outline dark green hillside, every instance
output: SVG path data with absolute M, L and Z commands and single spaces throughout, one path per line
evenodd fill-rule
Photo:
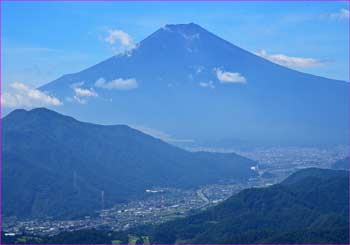
M 7 243 L 21 243 L 25 240 L 31 243 L 95 244 L 100 243 L 108 244 L 115 243 L 159 243 L 163 244 L 180 243 L 218 244 L 223 243 L 234 244 L 258 244 L 262 243 L 275 244 L 348 244 L 349 240 L 348 200 L 349 196 L 348 185 L 348 173 L 344 171 L 337 171 L 312 168 L 299 171 L 280 184 L 266 188 L 245 190 L 218 205 L 198 214 L 168 222 L 158 226 L 142 226 L 123 232 L 114 232 L 90 230 L 85 230 L 73 232 L 65 232 L 52 237 L 35 237 L 31 236 L 3 237 Z
M 261 189 L 248 189 L 241 192 L 219 205 L 199 214 L 191 216 L 161 225 L 154 230 L 152 242 L 157 243 L 348 243 L 348 229 L 349 225 L 348 218 L 348 202 L 349 198 L 348 173 L 344 171 L 339 171 L 319 169 L 306 169 L 296 173 L 280 184 Z
M 11 113 L 3 119 L 3 212 L 5 216 L 15 215 L 19 217 L 41 217 L 45 216 L 62 217 L 74 217 L 84 215 L 102 207 L 101 195 L 103 190 L 105 207 L 132 199 L 142 197 L 147 189 L 157 186 L 164 187 L 190 188 L 204 184 L 216 182 L 223 179 L 246 180 L 255 174 L 250 168 L 255 162 L 234 154 L 192 153 L 178 148 L 124 125 L 106 126 L 80 122 L 74 119 L 43 108 L 28 111 L 18 110 Z
M 333 169 L 348 170 L 349 170 L 350 162 L 350 161 L 349 157 L 346 157 L 346 158 L 336 161 L 332 166 Z

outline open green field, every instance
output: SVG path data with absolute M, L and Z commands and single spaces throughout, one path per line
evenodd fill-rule
M 130 245 L 136 244 L 137 241 L 139 237 L 131 235 L 129 235 L 129 240 L 128 244 L 132 244 Z

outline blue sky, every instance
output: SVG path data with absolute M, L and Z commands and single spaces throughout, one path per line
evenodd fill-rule
M 190 3 L 178 2 L 77 2 L 73 3 L 63 2 L 2 2 L 2 80 L 4 91 L 13 81 L 35 86 L 42 85 L 64 74 L 80 71 L 113 55 L 124 47 L 119 39 L 112 45 L 106 41 L 111 31 L 120 30 L 135 42 L 140 41 L 159 28 L 168 23 L 185 23 L 194 22 L 234 44 L 252 52 L 256 52 L 278 62 L 296 62 L 296 69 L 317 75 L 344 80 L 348 80 L 348 41 L 349 10 L 346 2 L 327 2 L 281 3 L 271 2 L 267 3 L 215 2 Z

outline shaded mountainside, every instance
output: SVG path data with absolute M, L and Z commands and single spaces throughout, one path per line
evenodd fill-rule
M 213 142 L 224 139 L 266 143 L 320 144 L 347 143 L 348 127 L 348 96 L 349 86 L 348 82 L 329 79 L 299 72 L 273 63 L 224 40 L 196 24 L 166 25 L 141 41 L 135 49 L 125 54 L 112 57 L 77 73 L 65 75 L 39 88 L 60 98 L 66 104 L 58 110 L 88 121 L 108 123 L 117 121 L 132 125 L 142 125 L 172 134 L 176 137 Z M 79 83 L 82 89 L 92 90 L 99 95 L 88 101 L 88 106 L 74 102 L 74 89 Z M 129 79 L 134 79 L 133 86 L 128 88 L 118 87 L 117 83 Z M 106 87 L 96 86 L 96 81 L 103 81 L 112 86 Z
M 349 242 L 349 222 L 348 218 L 349 198 L 348 173 L 344 171 L 317 169 L 305 169 L 294 174 L 281 183 L 267 188 L 245 190 L 218 205 L 198 214 L 163 224 L 148 232 L 152 233 L 152 242 L 165 244 L 166 243 L 341 243 L 345 244 Z
M 45 216 L 62 217 L 72 217 L 85 214 L 102 207 L 101 195 L 104 190 L 104 204 L 106 208 L 118 202 L 122 202 L 145 195 L 145 190 L 154 187 L 167 187 L 190 188 L 227 179 L 244 181 L 256 174 L 250 168 L 255 162 L 235 154 L 223 154 L 199 152 L 193 153 L 178 148 L 124 125 L 104 126 L 80 122 L 74 119 L 43 108 L 28 111 L 16 110 L 3 119 L 3 212 L 4 216 L 15 215 L 21 217 L 41 217 Z
M 348 177 L 348 172 L 312 168 L 299 171 L 288 178 L 283 183 L 266 188 L 244 190 L 218 205 L 194 215 L 172 221 L 156 226 L 142 226 L 130 230 L 119 232 L 88 230 L 61 233 L 52 237 L 43 237 L 25 236 L 26 241 L 32 243 L 61 244 L 95 244 L 100 243 L 109 244 L 114 242 L 123 243 L 138 243 L 142 244 L 157 243 L 163 244 L 180 243 L 221 244 L 219 243 L 240 244 L 268 243 L 273 244 L 349 244 L 348 200 L 349 196 Z M 11 243 L 23 241 L 23 236 L 11 237 L 4 236 L 2 240 Z
M 332 166 L 333 169 L 345 170 L 349 170 L 350 162 L 350 161 L 349 157 L 346 157 L 346 158 L 336 161 Z
M 63 232 L 57 235 L 50 237 L 45 237 L 30 235 L 26 235 L 6 236 L 2 232 L 2 240 L 3 244 L 127 244 L 133 240 L 134 242 L 129 244 L 135 244 L 136 240 L 137 244 L 143 244 L 143 238 L 134 236 L 130 237 L 127 232 L 116 232 L 97 230 L 78 230 L 80 231 L 68 232 Z

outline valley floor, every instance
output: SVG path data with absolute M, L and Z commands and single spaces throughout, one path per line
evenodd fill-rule
M 145 190 L 147 197 L 141 200 L 133 201 L 129 203 L 116 205 L 112 208 L 99 210 L 96 214 L 79 219 L 73 220 L 55 220 L 49 219 L 23 220 L 19 220 L 14 217 L 10 217 L 4 218 L 3 229 L 4 235 L 9 237 L 17 235 L 52 236 L 60 233 L 88 229 L 92 229 L 116 231 L 122 231 L 142 225 L 153 225 L 162 223 L 176 218 L 183 217 L 219 203 L 225 200 L 234 194 L 244 189 L 252 187 L 265 187 L 279 182 L 286 178 L 287 176 L 301 168 L 312 167 L 319 167 L 324 168 L 329 167 L 331 163 L 345 156 L 346 154 L 346 147 L 340 146 L 326 149 L 289 147 L 287 148 L 267 148 L 259 149 L 239 153 L 255 160 L 259 163 L 255 170 L 259 172 L 259 177 L 251 179 L 247 183 L 227 182 L 204 186 L 198 189 L 182 190 L 183 189 L 165 188 L 160 187 L 149 190 Z

